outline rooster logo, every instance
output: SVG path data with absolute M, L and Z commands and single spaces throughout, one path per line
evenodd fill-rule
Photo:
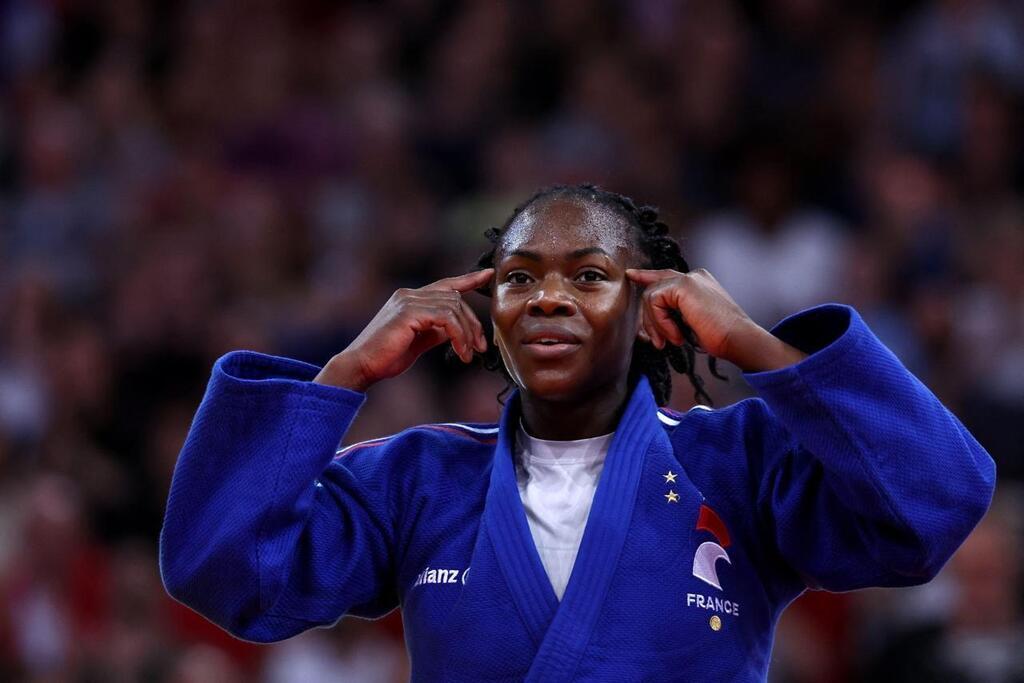
M 725 549 L 730 546 L 731 540 L 728 531 L 724 523 L 716 513 L 709 507 L 702 504 L 700 508 L 698 518 L 695 529 L 707 531 L 713 535 L 717 542 L 711 541 L 703 542 L 697 549 L 694 557 L 693 570 L 694 576 L 717 589 L 722 590 L 717 574 L 716 564 L 719 559 L 723 559 L 731 565 L 731 561 Z

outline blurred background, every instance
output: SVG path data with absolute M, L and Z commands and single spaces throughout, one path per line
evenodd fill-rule
M 913 590 L 804 595 L 786 614 L 777 635 L 771 680 L 787 683 L 865 681 L 1024 681 L 1019 480 L 1024 472 L 1024 1 L 632 0 L 533 2 L 397 0 L 382 2 L 281 1 L 0 0 L 0 681 L 399 681 L 408 675 L 397 612 L 377 623 L 352 619 L 267 648 L 236 641 L 164 595 L 156 570 L 156 541 L 172 468 L 214 360 L 229 349 L 249 348 L 323 363 L 358 333 L 394 289 L 466 271 L 487 246 L 481 234 L 541 185 L 589 181 L 661 206 L 692 265 L 707 267 L 760 324 L 829 299 L 855 305 L 882 339 L 962 419 L 999 462 L 1000 488 L 993 510 L 935 583 Z M 493 419 L 502 382 L 483 370 L 462 368 L 433 351 L 408 373 L 374 388 L 348 442 L 386 434 L 423 421 Z M 717 406 L 750 394 L 734 371 L 729 382 L 707 381 Z M 694 392 L 679 378 L 672 405 L 688 409 Z

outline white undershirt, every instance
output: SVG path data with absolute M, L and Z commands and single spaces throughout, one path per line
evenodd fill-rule
M 543 565 L 558 599 L 562 598 L 580 545 L 596 488 L 613 434 L 572 441 L 554 441 L 538 439 L 528 435 L 520 424 L 516 437 L 516 474 L 518 487 L 533 539 Z

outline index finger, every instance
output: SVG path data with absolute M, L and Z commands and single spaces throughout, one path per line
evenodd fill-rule
M 422 288 L 424 290 L 453 290 L 462 293 L 471 291 L 479 288 L 488 282 L 494 273 L 494 268 L 486 268 L 481 270 L 453 277 L 444 278 L 428 285 Z
M 670 269 L 636 269 L 630 268 L 625 271 L 628 278 L 642 285 L 649 285 L 664 280 L 680 276 L 683 273 Z

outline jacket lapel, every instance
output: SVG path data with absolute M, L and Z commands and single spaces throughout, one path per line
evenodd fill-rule
M 501 419 L 487 499 L 484 511 L 484 521 L 493 538 L 494 551 L 503 575 L 535 646 L 541 643 L 559 603 L 541 561 L 530 531 L 516 482 L 513 447 L 518 417 L 518 391 L 507 402 Z
M 561 604 L 555 595 L 534 543 L 516 484 L 513 446 L 519 403 L 518 393 L 511 396 L 503 414 L 483 519 L 494 540 L 494 550 L 503 575 L 524 622 L 538 650 L 526 681 L 569 680 L 589 640 L 616 568 L 632 517 L 640 475 L 647 450 L 657 441 L 658 447 L 671 448 L 656 416 L 657 409 L 646 378 L 640 378 L 614 434 L 599 482 L 574 567 Z
M 656 416 L 657 409 L 646 378 L 640 378 L 615 432 L 596 491 L 580 548 L 565 592 L 527 677 L 526 681 L 558 681 L 571 680 L 582 655 L 589 642 L 614 574 L 630 526 L 643 464 L 648 450 L 653 446 L 671 448 Z

